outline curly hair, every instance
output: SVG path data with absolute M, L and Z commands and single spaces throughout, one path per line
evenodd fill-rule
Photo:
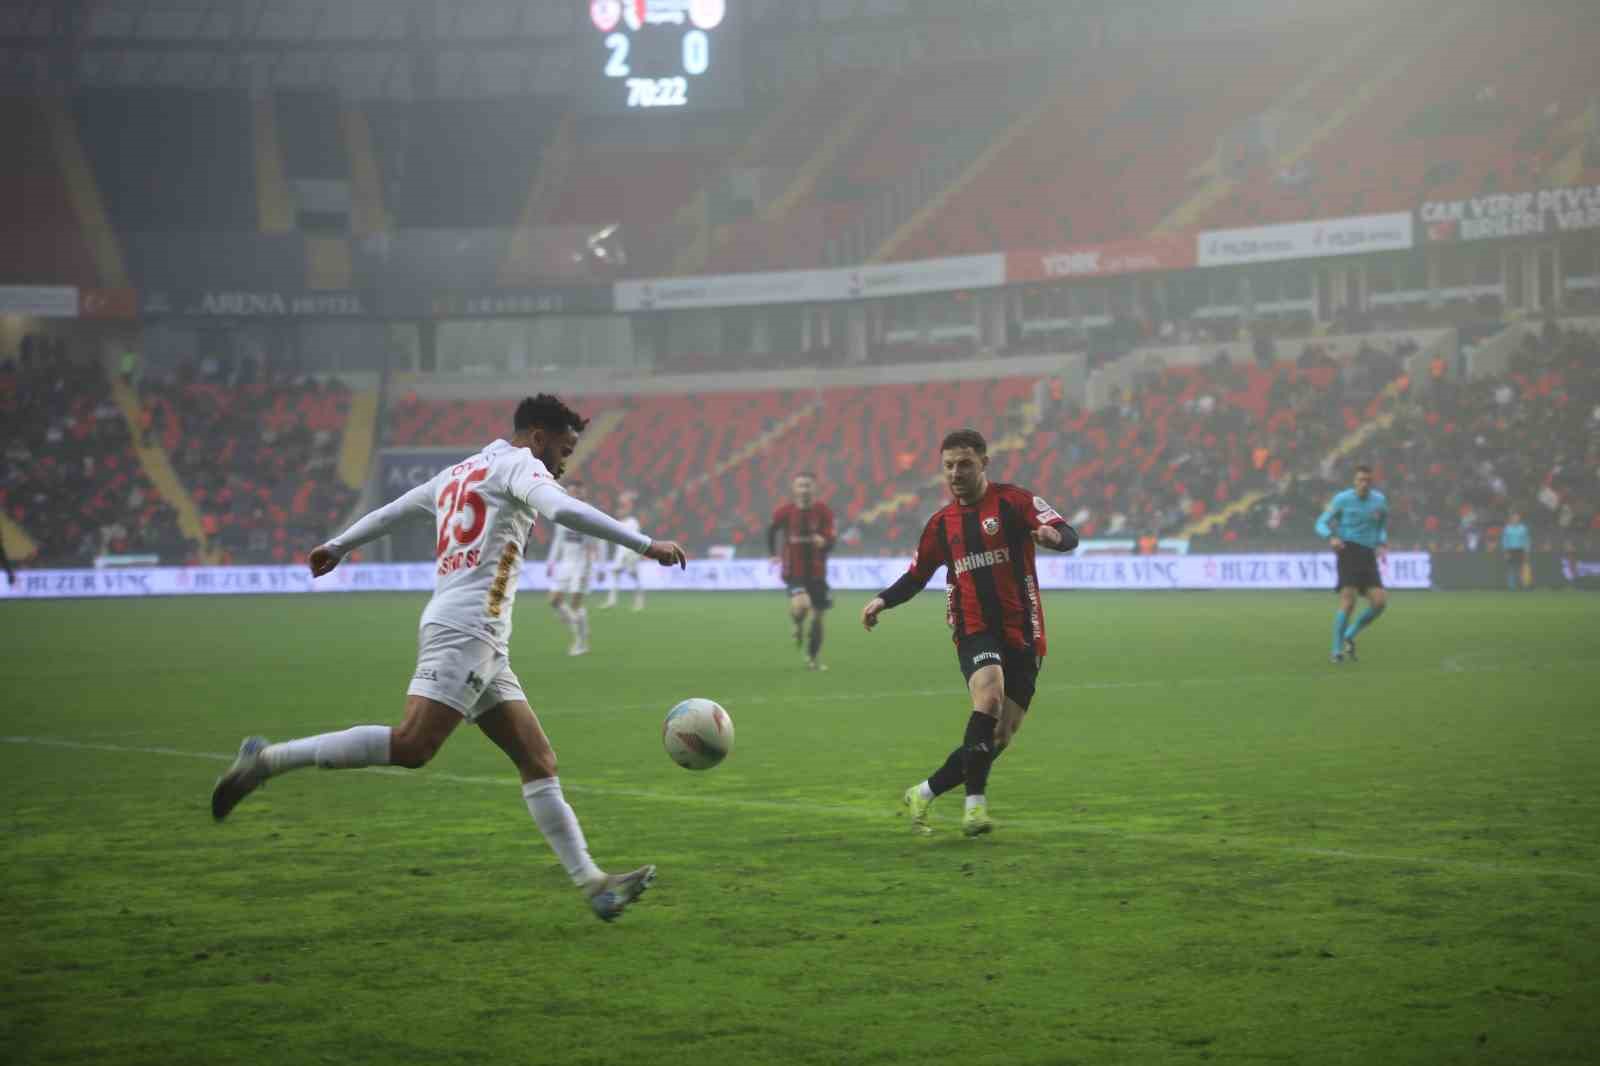
M 576 432 L 582 432 L 587 426 L 589 420 L 581 416 L 555 395 L 543 393 L 526 398 L 517 406 L 514 416 L 514 429 L 519 432 L 535 428 L 539 428 L 558 433 L 570 428 Z

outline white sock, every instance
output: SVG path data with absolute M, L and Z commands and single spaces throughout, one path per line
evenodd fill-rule
M 570 606 L 563 604 L 558 609 L 560 616 L 576 639 L 576 620 L 574 611 Z
M 974 806 L 986 805 L 986 797 L 980 793 L 976 795 L 970 795 L 966 796 L 965 801 L 964 810 L 971 810 Z
M 924 780 L 917 787 L 918 794 L 923 801 L 930 801 L 936 798 L 935 794 L 932 789 L 928 781 Z
M 565 801 L 558 778 L 552 777 L 524 783 L 522 791 L 533 819 L 575 885 L 582 888 L 606 876 L 590 857 L 584 835 L 573 810 Z
M 313 765 L 328 769 L 344 769 L 390 764 L 391 726 L 366 725 L 353 727 L 343 731 L 317 735 L 270 745 L 261 754 L 272 775 Z
M 586 646 L 589 640 L 589 622 L 586 608 L 581 607 L 574 610 L 576 633 L 579 643 Z
M 645 596 L 642 590 L 635 593 L 634 609 L 641 610 L 644 608 L 645 600 Z

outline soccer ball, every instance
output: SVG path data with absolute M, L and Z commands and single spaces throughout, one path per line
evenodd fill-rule
M 692 698 L 679 703 L 669 711 L 662 728 L 662 741 L 667 754 L 677 765 L 690 770 L 707 770 L 721 763 L 733 749 L 734 729 L 731 719 L 722 706 L 708 699 Z

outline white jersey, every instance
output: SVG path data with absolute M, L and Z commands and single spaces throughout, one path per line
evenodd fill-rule
M 482 451 L 450 467 L 381 508 L 365 516 L 325 546 L 340 557 L 382 535 L 403 519 L 426 516 L 434 522 L 436 581 L 434 594 L 421 616 L 421 626 L 438 625 L 485 640 L 504 653 L 512 631 L 512 611 L 529 536 L 539 513 L 552 518 L 563 532 L 571 526 L 644 551 L 651 539 L 568 495 L 530 450 L 497 439 Z
M 328 545 L 341 555 L 383 532 L 400 517 L 425 514 L 434 521 L 436 580 L 435 591 L 421 618 L 421 625 L 435 624 L 472 635 L 505 650 L 512 630 L 512 610 L 523 563 L 523 553 L 537 513 L 530 499 L 536 488 L 557 485 L 544 464 L 527 449 L 497 439 L 482 451 L 446 469 L 363 520 Z
M 523 564 L 523 553 L 537 516 L 529 498 L 537 485 L 554 483 L 546 466 L 528 450 L 497 439 L 477 454 L 437 474 L 425 485 L 434 510 L 436 581 L 435 592 L 421 618 L 421 624 L 436 624 L 469 633 L 505 649 L 512 631 L 512 610 Z
M 599 549 L 592 537 L 574 530 L 558 526 L 555 530 L 547 562 L 563 569 L 586 568 Z
M 619 569 L 623 568 L 636 567 L 643 558 L 636 552 L 624 545 L 617 544 L 611 563 L 611 567 Z M 641 524 L 638 518 L 632 515 L 616 519 L 619 524 L 636 533 L 641 531 Z

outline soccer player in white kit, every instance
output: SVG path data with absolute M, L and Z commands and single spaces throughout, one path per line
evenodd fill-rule
M 616 605 L 623 576 L 629 577 L 636 590 L 632 610 L 639 611 L 644 609 L 645 597 L 640 570 L 640 556 L 618 545 L 609 567 L 610 581 L 609 595 L 601 607 L 610 608 Z M 617 518 L 620 524 L 636 531 L 641 529 L 640 519 L 633 513 L 637 495 L 631 491 L 624 491 L 619 497 Z
M 547 576 L 552 579 L 549 601 L 551 606 L 569 627 L 573 639 L 567 655 L 576 657 L 589 651 L 589 622 L 585 600 L 594 570 L 599 548 L 595 538 L 582 532 L 557 525 L 547 559 Z M 582 497 L 582 482 L 575 479 L 566 485 L 568 493 L 575 499 Z M 639 532 L 636 523 L 632 532 Z
M 516 408 L 512 441 L 499 440 L 355 523 L 351 528 L 309 554 L 313 577 L 330 573 L 351 550 L 378 538 L 406 519 L 431 518 L 436 531 L 436 589 L 421 617 L 418 662 L 408 690 L 404 719 L 398 727 L 367 725 L 274 744 L 250 736 L 212 793 L 213 816 L 219 820 L 270 777 L 306 766 L 345 769 L 377 765 L 421 767 L 431 759 L 463 720 L 475 724 L 508 755 L 521 774 L 523 796 L 535 823 L 598 917 L 610 922 L 644 892 L 656 874 L 653 864 L 609 876 L 592 861 L 581 827 L 562 794 L 554 751 L 507 660 L 513 608 L 526 542 L 537 516 L 627 547 L 666 566 L 687 564 L 677 543 L 655 541 L 570 496 L 556 483 L 586 421 L 553 395 L 543 394 L 525 400 Z

